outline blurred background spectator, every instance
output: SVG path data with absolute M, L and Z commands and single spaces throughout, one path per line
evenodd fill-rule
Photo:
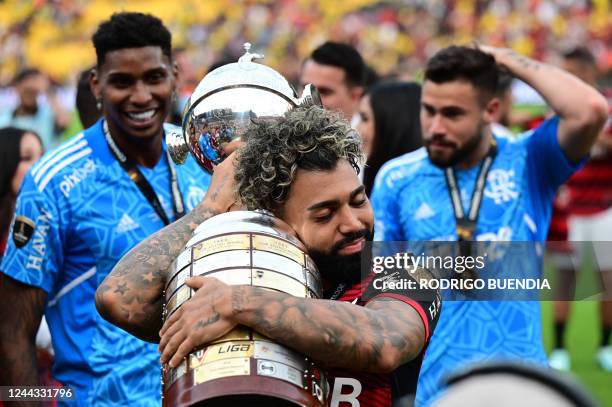
M 13 127 L 0 128 L 0 259 L 2 258 L 8 238 L 10 224 L 14 214 L 16 199 L 18 193 L 23 179 L 26 173 L 32 165 L 42 156 L 43 150 L 41 141 L 39 137 L 36 133 Z
M 366 77 L 371 81 L 376 80 L 376 73 L 372 70 L 367 70 L 366 65 L 358 51 L 349 44 L 328 41 L 316 48 L 303 64 L 300 76 L 300 90 L 309 83 L 315 86 L 319 91 L 322 103 L 325 108 L 339 112 L 344 118 L 354 124 L 360 100 L 364 92 Z
M 54 89 L 46 75 L 37 69 L 33 68 L 25 68 L 18 73 L 12 83 L 17 98 L 15 107 L 2 106 L 0 110 L 0 127 L 12 126 L 26 130 L 37 132 L 46 148 L 52 148 L 58 141 L 57 136 L 65 129 L 68 123 L 68 115 L 57 99 Z
M 370 196 L 376 175 L 383 164 L 394 158 L 415 150 L 422 146 L 421 127 L 419 118 L 421 86 L 416 83 L 389 82 L 369 87 L 361 100 L 359 108 L 359 117 L 356 128 L 362 139 L 362 149 L 366 157 L 366 165 L 363 171 L 363 181 L 366 188 L 366 193 Z
M 0 261 L 4 253 L 7 241 L 12 236 L 9 236 L 10 223 L 14 215 L 16 199 L 24 177 L 29 168 L 42 156 L 43 152 L 42 142 L 37 134 L 33 132 L 13 127 L 0 128 Z M 50 333 L 44 316 L 36 336 L 37 354 L 37 362 L 40 384 L 48 386 L 56 384 L 52 378 L 51 369 L 53 357 L 53 351 Z M 45 406 L 50 406 L 54 404 L 50 402 L 41 404 Z M 0 273 L 0 285 L 4 276 Z
M 612 241 L 612 132 L 609 123 L 601 132 L 596 143 L 591 150 L 591 157 L 584 167 L 574 174 L 558 192 L 553 208 L 553 215 L 548 239 L 552 241 L 549 257 L 558 270 L 560 284 L 558 296 L 561 300 L 556 302 L 554 308 L 554 324 L 555 336 L 554 349 L 550 356 L 550 365 L 561 370 L 571 370 L 571 359 L 564 340 L 567 322 L 570 316 L 571 306 L 575 291 L 576 269 L 580 270 L 586 262 L 593 262 L 600 273 L 602 282 L 608 294 L 612 291 L 612 255 L 608 244 Z M 592 86 L 597 86 L 598 73 L 595 58 L 588 48 L 581 46 L 565 50 L 562 54 L 561 67 Z M 596 359 L 602 369 L 612 373 L 612 345 L 610 339 L 612 328 L 612 301 L 600 301 L 599 317 L 600 321 L 599 334 L 600 341 Z
M 75 102 L 79 120 L 80 123 L 83 128 L 87 128 L 93 125 L 102 115 L 100 107 L 90 87 L 90 78 L 93 67 L 92 67 L 81 72 L 78 79 Z

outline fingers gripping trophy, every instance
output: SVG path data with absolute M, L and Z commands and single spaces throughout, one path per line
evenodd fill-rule
M 167 407 L 190 406 L 325 406 L 329 390 L 325 374 L 315 363 L 304 356 L 245 327 L 239 326 L 226 335 L 203 347 L 195 349 L 175 368 L 164 366 L 162 375 L 164 403 Z M 285 222 L 264 211 L 235 211 L 218 215 L 202 223 L 196 230 L 183 251 L 173 263 L 165 291 L 164 320 L 168 318 L 195 293 L 184 281 L 194 276 L 214 277 L 227 284 L 259 286 L 304 298 L 320 298 L 321 284 L 318 270 L 294 232 Z M 183 133 L 167 133 L 167 144 L 173 160 L 178 164 L 183 163 L 190 152 L 206 171 L 211 172 L 239 145 L 241 136 L 252 121 L 282 116 L 288 110 L 301 105 L 321 103 L 315 88 L 307 84 L 300 99 L 285 78 L 273 69 L 253 61 L 264 57 L 251 52 L 247 42 L 244 55 L 237 62 L 223 66 L 207 74 L 196 88 L 187 105 L 183 117 Z

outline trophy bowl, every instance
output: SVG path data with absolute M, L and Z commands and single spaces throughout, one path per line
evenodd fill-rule
M 295 90 L 283 76 L 273 69 L 253 61 L 264 57 L 259 54 L 250 53 L 251 44 L 245 43 L 245 53 L 237 62 L 222 66 L 208 73 L 197 86 L 185 107 L 182 125 L 183 134 L 176 132 L 170 132 L 165 136 L 170 154 L 177 164 L 183 164 L 190 150 L 198 163 L 208 172 L 212 173 L 217 165 L 235 149 L 237 143 L 252 121 L 278 117 L 294 107 L 310 104 L 322 105 L 319 94 L 312 85 L 306 85 L 301 98 L 297 97 Z
M 202 406 L 304 406 L 321 407 L 326 405 L 329 389 L 325 373 L 315 362 L 293 350 L 270 339 L 247 327 L 238 326 L 223 337 L 194 350 L 175 368 L 164 366 L 162 375 L 164 404 L 171 407 Z M 291 228 L 281 220 L 264 211 L 236 211 L 218 215 L 202 223 L 196 230 L 184 250 L 173 262 L 165 290 L 164 319 L 169 317 L 195 293 L 184 281 L 194 276 L 214 277 L 229 285 L 250 285 L 278 291 L 302 298 L 321 298 L 321 280 L 316 266 Z

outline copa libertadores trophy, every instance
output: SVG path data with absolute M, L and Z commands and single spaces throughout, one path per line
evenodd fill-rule
M 177 368 L 164 367 L 162 375 L 164 404 L 169 407 L 200 406 L 325 406 L 329 388 L 324 372 L 310 359 L 246 327 L 239 326 L 220 339 L 192 351 Z M 195 231 L 184 250 L 172 264 L 165 292 L 164 319 L 168 318 L 195 293 L 184 281 L 192 276 L 212 276 L 228 284 L 258 286 L 304 298 L 320 298 L 321 283 L 317 268 L 292 230 L 286 223 L 266 212 L 254 211 L 236 211 L 218 215 L 202 223 Z M 190 151 L 202 167 L 209 172 L 226 157 L 227 147 L 240 138 L 252 120 L 263 120 L 280 116 L 290 109 L 303 104 L 321 104 L 315 88 L 307 85 L 300 100 L 285 78 L 273 69 L 253 61 L 263 56 L 250 53 L 250 44 L 245 44 L 246 53 L 236 62 L 213 70 L 200 82 L 187 104 L 183 118 L 183 133 L 168 133 L 167 146 L 175 162 L 183 163 Z

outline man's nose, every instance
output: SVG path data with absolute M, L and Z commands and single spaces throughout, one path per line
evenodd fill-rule
M 148 86 L 141 81 L 137 81 L 130 99 L 134 104 L 144 104 L 148 103 L 151 99 L 152 95 Z
M 446 133 L 443 121 L 441 115 L 437 114 L 431 118 L 431 120 L 428 131 L 430 135 L 439 134 L 444 134 Z
M 364 225 L 359 218 L 353 208 L 348 207 L 341 209 L 340 216 L 340 220 L 339 231 L 343 234 L 347 234 L 356 232 L 361 231 L 364 227 Z

